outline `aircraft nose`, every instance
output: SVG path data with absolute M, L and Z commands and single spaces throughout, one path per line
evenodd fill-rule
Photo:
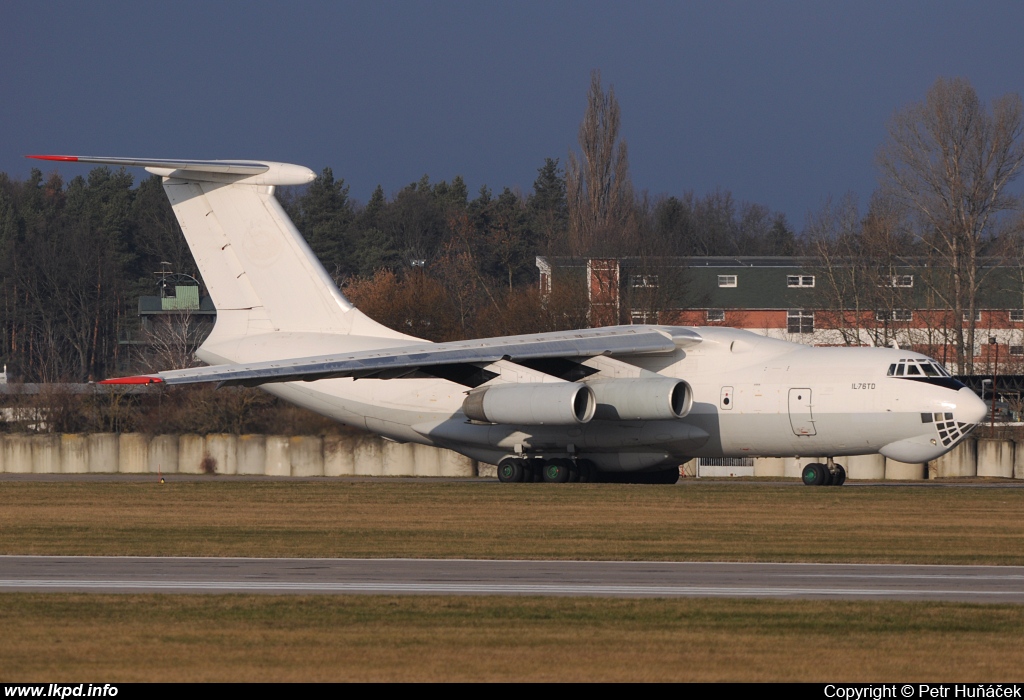
M 954 412 L 956 421 L 973 425 L 981 423 L 985 418 L 988 412 L 988 405 L 971 390 L 965 387 L 958 390 L 956 408 Z

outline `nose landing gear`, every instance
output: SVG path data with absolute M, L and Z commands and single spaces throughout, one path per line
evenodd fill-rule
M 828 457 L 827 464 L 816 463 L 812 463 L 805 466 L 802 473 L 802 480 L 805 485 L 812 486 L 829 485 L 842 486 L 846 479 L 846 471 L 843 466 L 835 463 L 832 457 Z

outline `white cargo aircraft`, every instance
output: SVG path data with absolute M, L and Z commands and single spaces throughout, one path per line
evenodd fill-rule
M 828 461 L 806 465 L 802 477 L 807 485 L 842 484 L 847 473 L 834 457 L 876 453 L 904 462 L 925 462 L 946 453 L 985 417 L 986 405 L 934 361 L 919 353 L 887 348 L 817 348 L 768 338 L 732 328 L 632 325 L 432 344 L 387 328 L 358 311 L 339 291 L 274 197 L 275 186 L 307 184 L 316 175 L 297 165 L 255 161 L 195 161 L 34 155 L 41 159 L 141 167 L 163 178 L 163 185 L 218 312 L 215 328 L 195 354 L 210 366 L 106 381 L 171 385 L 204 382 L 261 387 L 279 397 L 346 424 L 373 431 L 390 440 L 440 446 L 497 466 L 500 481 L 625 481 L 675 483 L 679 464 L 695 457 L 822 456 Z

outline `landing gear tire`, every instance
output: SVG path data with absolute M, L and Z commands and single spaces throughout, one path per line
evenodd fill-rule
M 824 468 L 824 479 L 821 485 L 828 486 L 833 485 L 835 479 L 835 475 L 830 470 L 827 465 L 822 465 Z
M 516 458 L 507 458 L 500 461 L 497 468 L 498 477 L 500 482 L 505 483 L 516 483 L 524 481 L 524 473 L 525 473 L 523 460 Z
M 532 483 L 538 480 L 539 465 L 535 459 L 524 459 L 521 460 L 523 467 L 523 477 L 522 481 L 525 483 Z
M 580 483 L 591 483 L 596 481 L 596 467 L 590 460 L 577 460 L 576 462 Z
M 835 467 L 836 470 L 833 476 L 832 485 L 835 486 L 842 486 L 845 482 L 847 474 L 845 468 L 841 465 L 836 464 Z
M 659 478 L 656 482 L 657 484 L 672 485 L 676 484 L 680 478 L 680 472 L 678 467 L 673 467 L 675 468 L 667 469 L 659 473 Z
M 819 486 L 825 483 L 826 476 L 829 472 L 825 465 L 818 463 L 812 463 L 805 466 L 802 472 L 802 480 L 805 485 L 812 486 Z
M 555 459 L 547 462 L 543 468 L 543 478 L 546 483 L 565 483 L 570 480 L 572 468 L 572 461 L 563 459 Z

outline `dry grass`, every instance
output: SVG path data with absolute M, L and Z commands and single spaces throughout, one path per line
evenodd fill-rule
M 97 595 L 3 594 L 0 603 L 0 681 L 126 682 L 131 681 L 602 681 L 979 681 L 1018 681 L 1024 664 L 1024 606 L 866 602 L 715 600 L 634 600 L 474 597 Z
M 0 594 L 0 681 L 476 681 L 489 680 L 668 681 L 994 681 L 1018 679 L 1024 664 L 1024 606 L 935 603 L 743 600 L 457 597 L 30 594 Z M 764 484 L 704 483 L 673 487 L 606 485 L 503 485 L 482 483 L 179 481 L 166 484 L 110 482 L 0 482 L 0 554 L 78 554 L 533 558 L 802 561 L 1023 564 L 1022 489 L 875 488 L 819 489 Z
M 328 480 L 297 483 L 248 481 L 174 482 L 0 482 L 0 554 L 29 554 L 483 558 L 875 562 L 1024 565 L 1024 490 L 972 488 L 809 488 L 763 484 L 701 483 L 675 487 L 615 485 L 504 485 L 485 483 L 349 482 Z

